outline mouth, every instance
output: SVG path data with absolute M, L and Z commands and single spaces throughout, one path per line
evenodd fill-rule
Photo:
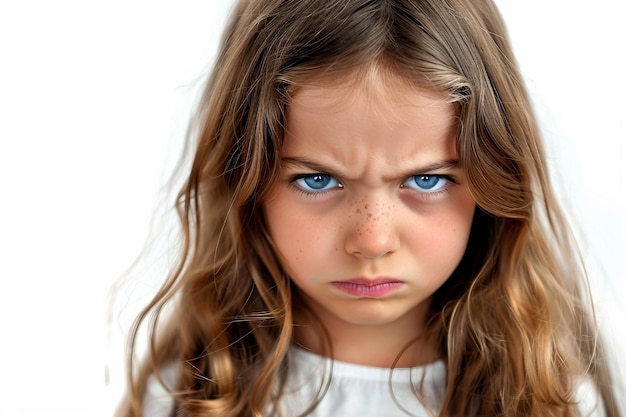
M 357 278 L 343 281 L 333 281 L 331 284 L 339 290 L 352 296 L 364 298 L 379 298 L 397 290 L 405 284 L 402 281 L 391 278 L 377 278 L 373 279 L 363 278 Z

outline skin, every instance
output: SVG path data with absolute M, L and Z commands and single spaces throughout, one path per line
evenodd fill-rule
M 475 206 L 458 163 L 455 144 L 458 127 L 453 106 L 437 94 L 411 85 L 400 79 L 374 74 L 351 83 L 304 86 L 297 91 L 288 107 L 280 178 L 263 208 L 268 228 L 284 267 L 298 288 L 302 298 L 329 330 L 335 360 L 390 368 L 401 350 L 416 339 L 396 365 L 402 367 L 424 364 L 436 359 L 435 351 L 420 338 L 432 295 L 448 278 L 458 264 L 466 248 Z M 309 319 L 294 306 L 294 314 L 300 325 L 295 330 L 296 342 L 315 353 L 325 354 L 314 327 L 309 325 Z

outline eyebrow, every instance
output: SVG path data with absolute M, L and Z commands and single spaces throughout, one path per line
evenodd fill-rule
M 458 159 L 447 159 L 423 166 L 408 170 L 404 173 L 393 177 L 384 177 L 384 180 L 393 180 L 406 177 L 411 175 L 426 174 L 442 170 L 458 169 L 460 165 Z M 303 157 L 282 157 L 281 160 L 283 164 L 303 167 L 319 173 L 323 173 L 348 179 L 347 176 L 341 174 L 335 170 L 310 159 Z

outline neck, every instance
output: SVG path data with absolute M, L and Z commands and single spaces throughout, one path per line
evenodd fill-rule
M 349 323 L 341 320 L 324 311 L 315 310 L 316 319 L 312 318 L 311 314 L 301 313 L 294 313 L 298 323 L 295 328 L 295 340 L 297 344 L 317 354 L 324 356 L 329 356 L 336 360 L 364 365 L 388 368 L 394 367 L 403 368 L 423 365 L 435 361 L 438 357 L 434 348 L 423 336 L 425 311 L 415 311 L 393 322 L 382 325 L 366 325 Z M 325 332 L 328 333 L 331 351 L 325 344 Z M 323 324 L 323 329 L 319 326 L 318 320 Z

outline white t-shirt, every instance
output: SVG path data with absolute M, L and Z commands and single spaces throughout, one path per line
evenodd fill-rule
M 344 417 L 397 417 L 416 416 L 425 417 L 430 415 L 414 392 L 421 386 L 422 397 L 434 415 L 439 411 L 444 394 L 445 366 L 444 361 L 438 361 L 425 366 L 391 369 L 366 366 L 331 360 L 293 346 L 289 353 L 289 372 L 281 401 L 282 412 L 285 417 L 297 416 L 307 409 L 315 399 L 322 382 L 326 382 L 332 365 L 332 377 L 327 390 L 310 416 L 315 417 L 339 416 Z M 145 417 L 171 417 L 173 402 L 166 389 L 152 376 L 149 381 L 143 409 Z M 605 417 L 603 410 L 599 406 L 598 393 L 589 381 L 580 384 L 576 394 L 582 417 Z M 165 383 L 173 387 L 173 383 L 176 379 L 177 370 L 174 365 L 163 368 L 161 374 Z M 273 413 L 269 410 L 266 416 L 271 417 Z
M 435 414 L 439 411 L 444 394 L 445 364 L 441 360 L 425 366 L 391 369 L 360 365 L 327 359 L 299 348 L 292 348 L 290 352 L 290 369 L 281 403 L 286 416 L 296 416 L 305 411 L 315 398 L 322 382 L 327 381 L 332 368 L 332 377 L 327 391 L 310 416 L 405 417 L 412 415 L 425 416 L 429 415 L 415 393 L 422 386 L 421 391 L 425 401 Z

